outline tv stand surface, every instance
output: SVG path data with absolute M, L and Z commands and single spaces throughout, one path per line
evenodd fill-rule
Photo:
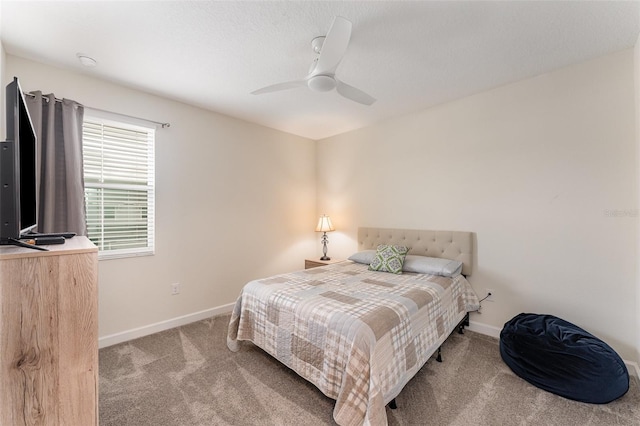
M 7 238 L 5 239 L 1 239 L 0 241 L 0 245 L 10 245 L 22 247 L 32 249 L 44 251 L 48 251 L 48 249 L 37 245 L 21 241 L 17 239 L 11 238 Z

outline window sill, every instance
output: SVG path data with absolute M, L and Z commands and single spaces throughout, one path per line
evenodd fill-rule
M 151 250 L 152 251 L 127 252 L 129 253 L 121 252 L 117 253 L 101 252 L 98 253 L 98 261 L 107 260 L 111 260 L 129 258 L 142 257 L 147 256 L 151 256 L 155 255 L 155 251 Z

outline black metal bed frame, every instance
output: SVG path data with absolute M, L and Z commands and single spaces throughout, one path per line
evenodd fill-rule
M 468 327 L 470 323 L 469 324 L 469 319 L 470 315 L 468 311 L 464 317 L 452 331 L 447 338 L 448 339 L 451 335 L 457 329 L 459 334 L 464 334 L 464 327 Z M 390 409 L 396 409 L 397 407 L 396 399 L 394 398 L 387 404 Z M 442 362 L 441 347 L 443 346 L 439 346 L 437 350 L 437 354 L 436 359 L 437 362 Z

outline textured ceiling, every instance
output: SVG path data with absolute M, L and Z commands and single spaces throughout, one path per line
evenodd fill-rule
M 117 1 L 45 2 L 1 0 L 0 36 L 5 50 L 9 54 L 76 71 L 312 139 L 319 139 L 365 126 L 390 117 L 406 114 L 585 60 L 634 46 L 640 30 L 640 2 L 535 1 L 531 2 L 321 2 Z M 256 96 L 249 93 L 269 84 L 304 78 L 315 55 L 309 44 L 314 37 L 326 34 L 334 15 L 341 15 L 354 23 L 351 41 L 336 76 L 379 99 L 370 108 L 341 98 L 335 91 L 320 94 L 304 88 Z M 95 68 L 83 68 L 75 56 L 80 51 L 98 60 Z

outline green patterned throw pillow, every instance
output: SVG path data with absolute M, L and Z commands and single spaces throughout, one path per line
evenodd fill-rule
M 390 245 L 378 245 L 375 256 L 368 269 L 374 271 L 389 272 L 397 274 L 402 274 L 402 269 L 405 257 L 408 251 L 408 248 L 404 246 Z

